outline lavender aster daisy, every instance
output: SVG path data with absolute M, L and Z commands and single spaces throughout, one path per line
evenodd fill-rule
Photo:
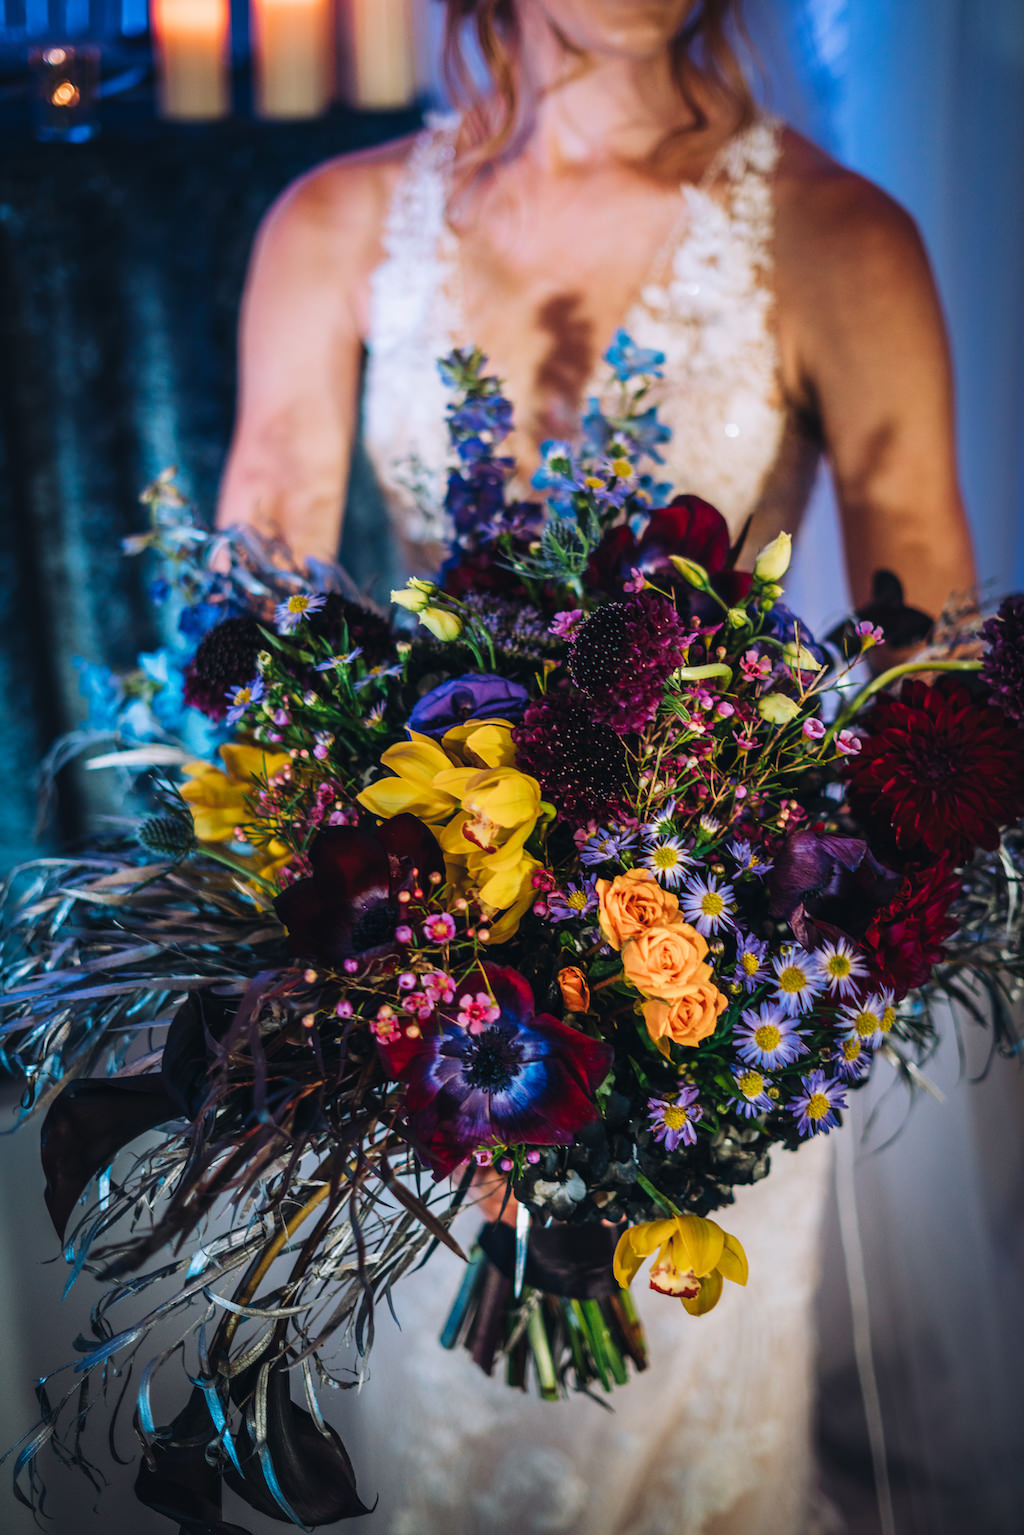
M 679 838 L 675 837 L 664 837 L 649 844 L 641 860 L 642 864 L 653 873 L 660 883 L 670 889 L 676 889 L 682 880 L 685 867 L 691 861 Z
M 741 1020 L 734 1028 L 734 1039 L 740 1059 L 748 1064 L 768 1069 L 789 1065 L 801 1055 L 807 1053 L 807 1048 L 794 1019 L 786 1015 L 785 1011 L 775 1003 L 764 1003 L 757 1009 L 748 1009 L 743 1012 Z
M 831 994 L 844 999 L 856 995 L 858 984 L 867 974 L 867 968 L 861 956 L 848 940 L 841 938 L 834 942 L 828 941 L 814 953 L 821 974 Z
M 258 676 L 247 684 L 228 689 L 226 696 L 230 705 L 226 715 L 226 723 L 235 724 L 244 716 L 251 706 L 261 701 L 265 695 L 265 687 L 262 678 Z
M 882 1016 L 884 1011 L 880 998 L 874 994 L 863 999 L 847 1005 L 840 1010 L 836 1018 L 836 1025 L 843 1037 L 853 1037 L 859 1039 L 863 1045 L 873 1048 L 880 1042 L 883 1034 Z
M 855 1033 L 843 1039 L 840 1043 L 835 1055 L 835 1067 L 837 1075 L 845 1082 L 857 1082 L 863 1079 L 869 1072 L 872 1060 L 871 1052 Z
M 748 992 L 755 990 L 767 974 L 766 960 L 768 945 L 767 940 L 761 940 L 750 934 L 739 934 L 736 939 L 736 963 L 734 974 L 736 980 L 744 985 Z
M 814 957 L 796 945 L 790 945 L 772 960 L 772 966 L 776 979 L 776 1001 L 790 1016 L 796 1016 L 809 1010 L 824 988 L 825 983 Z
M 275 606 L 274 615 L 279 634 L 292 634 L 302 621 L 325 606 L 326 594 L 310 593 L 294 593 Z
M 797 1119 L 798 1132 L 803 1137 L 826 1133 L 839 1124 L 837 1111 L 846 1107 L 846 1099 L 844 1087 L 834 1079 L 828 1078 L 822 1070 L 817 1070 L 801 1078 L 802 1091 L 788 1102 L 788 1107 Z
M 598 828 L 577 843 L 581 861 L 585 866 L 594 866 L 602 864 L 609 860 L 620 858 L 623 853 L 631 850 L 636 843 L 637 835 L 634 830 L 623 828 Z
M 648 1103 L 648 1123 L 654 1132 L 654 1138 L 663 1144 L 668 1151 L 675 1151 L 680 1144 L 693 1145 L 696 1141 L 696 1125 L 702 1116 L 702 1110 L 697 1102 L 697 1087 L 685 1084 L 673 1100 L 651 1098 Z
M 705 877 L 692 876 L 685 881 L 684 892 L 680 905 L 685 917 L 705 937 L 715 934 L 720 928 L 734 926 L 735 896 L 730 884 L 720 882 L 717 876 L 709 874 Z
M 761 1071 L 751 1065 L 740 1068 L 734 1068 L 732 1074 L 736 1090 L 734 1097 L 729 1102 L 729 1106 L 743 1117 L 752 1118 L 761 1113 L 772 1111 L 775 1105 L 767 1090 L 770 1084 Z
M 588 917 L 597 910 L 596 880 L 594 876 L 581 882 L 570 884 L 564 891 L 555 889 L 547 893 L 545 900 L 550 918 L 557 922 Z

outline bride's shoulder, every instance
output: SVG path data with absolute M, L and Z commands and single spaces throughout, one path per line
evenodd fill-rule
M 257 244 L 272 251 L 277 265 L 309 271 L 323 265 L 337 277 L 339 265 L 353 276 L 369 270 L 379 257 L 381 235 L 396 185 L 417 138 L 413 135 L 378 146 L 338 156 L 316 166 L 286 187 L 263 217 Z
M 835 286 L 845 293 L 881 282 L 890 287 L 916 283 L 927 268 L 921 237 L 913 217 L 898 201 L 872 181 L 845 166 L 819 146 L 788 127 L 783 130 L 776 188 L 776 238 L 780 276 L 811 297 Z

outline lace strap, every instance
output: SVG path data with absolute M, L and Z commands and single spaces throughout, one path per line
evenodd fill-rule
M 426 125 L 416 138 L 395 187 L 382 234 L 384 250 L 390 260 L 404 264 L 428 261 L 435 257 L 446 225 L 445 218 L 459 119 L 457 114 L 431 114 L 427 116 Z
M 768 113 L 758 113 L 753 122 L 727 141 L 706 171 L 701 183 L 703 189 L 720 179 L 726 184 L 726 200 L 733 226 L 746 245 L 754 265 L 762 273 L 770 268 L 774 234 L 775 212 L 774 181 L 781 153 L 782 124 L 780 118 Z

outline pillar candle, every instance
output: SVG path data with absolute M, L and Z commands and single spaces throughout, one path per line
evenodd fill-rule
M 327 108 L 333 92 L 333 26 L 330 0 L 251 0 L 252 28 L 255 40 L 256 106 L 260 116 L 275 118 L 294 118 L 317 116 Z
M 230 106 L 228 55 L 230 29 L 229 0 L 151 0 L 151 20 L 157 53 L 160 111 L 165 117 L 179 119 L 210 119 L 226 115 Z
M 417 45 L 412 0 L 344 0 L 341 14 L 344 31 L 343 47 L 348 63 L 348 94 L 351 105 L 365 109 L 391 109 L 406 106 L 415 100 L 418 86 Z

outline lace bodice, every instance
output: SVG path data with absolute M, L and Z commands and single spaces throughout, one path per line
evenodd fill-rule
M 818 447 L 802 432 L 782 396 L 772 290 L 774 175 L 779 153 L 780 124 L 762 114 L 726 144 L 699 184 L 682 184 L 680 217 L 657 279 L 644 286 L 622 323 L 638 343 L 666 353 L 664 376 L 654 397 L 672 434 L 661 477 L 716 504 L 735 534 L 753 511 L 765 540 L 784 528 L 794 531 L 808 497 Z M 364 439 L 398 537 L 405 544 L 444 542 L 450 534 L 443 505 L 449 455 L 444 414 L 447 395 L 435 362 L 454 346 L 471 344 L 461 312 L 453 236 L 445 217 L 458 119 L 435 121 L 416 140 L 396 189 L 384 234 L 384 258 L 372 276 L 364 412 Z M 603 397 L 608 371 L 602 363 L 585 394 Z

